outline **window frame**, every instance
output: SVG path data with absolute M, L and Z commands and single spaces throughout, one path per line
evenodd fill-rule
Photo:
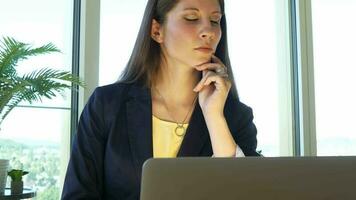
M 290 6 L 292 13 L 291 17 L 294 21 L 291 30 L 293 41 L 291 48 L 293 63 L 293 81 L 294 101 L 293 105 L 294 109 L 295 129 L 295 156 L 316 156 L 317 154 L 315 108 L 314 66 L 313 59 L 313 47 L 312 24 L 311 1 L 307 0 L 290 0 Z

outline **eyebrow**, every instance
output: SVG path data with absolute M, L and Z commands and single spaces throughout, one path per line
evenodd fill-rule
M 195 8 L 185 8 L 184 11 L 186 10 L 190 10 L 199 11 L 199 9 Z M 214 14 L 218 14 L 222 15 L 224 14 L 219 11 L 214 11 L 210 13 Z

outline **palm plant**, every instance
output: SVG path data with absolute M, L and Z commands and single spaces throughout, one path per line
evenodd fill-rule
M 43 96 L 50 99 L 58 94 L 62 94 L 66 89 L 71 88 L 71 82 L 75 85 L 84 86 L 84 83 L 76 76 L 66 71 L 54 70 L 49 68 L 45 68 L 22 75 L 18 75 L 16 68 L 18 63 L 29 58 L 29 57 L 47 54 L 61 51 L 56 46 L 51 43 L 35 48 L 28 44 L 20 42 L 10 37 L 4 37 L 0 43 L 0 125 L 12 109 L 22 101 L 26 101 L 30 103 L 34 101 L 41 101 Z

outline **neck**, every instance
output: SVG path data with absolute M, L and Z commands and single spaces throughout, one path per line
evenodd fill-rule
M 190 105 L 195 98 L 197 94 L 193 90 L 193 89 L 200 79 L 200 72 L 189 66 L 182 66 L 170 64 L 162 64 L 153 82 L 152 87 L 155 87 L 166 100 L 168 102 L 178 105 Z

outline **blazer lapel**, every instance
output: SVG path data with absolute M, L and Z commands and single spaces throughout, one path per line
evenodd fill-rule
M 149 158 L 153 157 L 152 127 L 152 111 L 151 98 L 149 89 L 140 87 L 133 86 L 128 92 L 128 95 L 132 97 L 128 101 L 126 104 L 127 114 L 127 122 L 129 141 L 132 154 L 135 163 L 138 176 L 141 181 L 141 174 L 143 163 Z
M 195 107 L 195 108 L 188 126 L 187 131 L 185 135 L 179 151 L 177 157 L 199 156 L 203 147 L 205 143 L 209 141 L 209 133 L 205 123 L 204 117 L 201 110 L 198 100 L 195 106 Z

